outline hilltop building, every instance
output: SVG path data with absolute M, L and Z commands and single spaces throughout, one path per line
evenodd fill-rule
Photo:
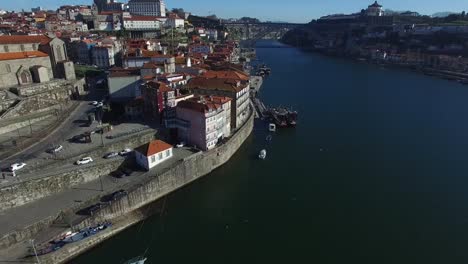
M 166 8 L 165 4 L 163 0 L 130 0 L 128 3 L 128 9 L 131 14 L 146 16 L 151 16 L 166 17 Z

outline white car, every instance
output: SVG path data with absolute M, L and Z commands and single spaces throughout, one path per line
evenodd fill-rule
M 109 159 L 114 158 L 120 155 L 118 154 L 120 153 L 115 152 L 111 152 L 107 154 L 103 157 L 106 159 Z
M 125 156 L 129 154 L 132 153 L 132 150 L 128 148 L 125 149 L 118 153 L 120 154 L 118 155 Z
M 61 145 L 57 145 L 59 146 L 55 146 L 50 149 L 49 148 L 49 153 L 57 153 L 63 150 L 63 146 Z
M 15 171 L 19 170 L 25 167 L 26 165 L 26 163 L 14 163 L 16 164 L 12 164 L 10 167 L 10 171 L 14 172 Z
M 100 103 L 97 101 L 93 101 L 91 104 L 91 105 L 96 106 Z
M 93 159 L 90 157 L 86 157 L 84 158 L 83 158 L 77 161 L 76 162 L 77 165 L 83 165 L 93 162 Z
M 96 106 L 97 107 L 103 107 L 104 103 L 103 105 L 103 102 L 99 102 Z
M 176 145 L 176 148 L 181 148 L 185 146 L 185 143 L 184 142 L 180 142 L 180 143 Z

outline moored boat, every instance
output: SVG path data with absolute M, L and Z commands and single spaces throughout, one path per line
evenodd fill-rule
M 259 158 L 263 160 L 266 159 L 266 154 L 267 154 L 265 149 L 264 149 L 260 151 Z

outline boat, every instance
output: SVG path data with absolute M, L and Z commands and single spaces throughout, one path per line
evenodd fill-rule
M 266 138 L 266 141 L 272 141 L 272 137 L 273 139 L 272 135 L 268 135 Z
M 268 110 L 268 114 L 269 114 L 271 119 L 276 125 L 277 126 L 281 128 L 290 127 L 294 127 L 297 125 L 297 121 L 298 113 L 295 111 L 287 110 L 289 109 L 278 107 L 280 108 L 273 108 Z
M 146 261 L 148 259 L 143 256 L 139 256 L 137 257 L 132 259 L 125 262 L 123 263 L 126 264 L 144 264 Z
M 274 123 L 270 123 L 269 126 L 269 131 L 272 132 L 276 132 L 276 125 Z
M 266 150 L 264 149 L 260 151 L 259 158 L 263 160 L 267 159 L 266 158 Z

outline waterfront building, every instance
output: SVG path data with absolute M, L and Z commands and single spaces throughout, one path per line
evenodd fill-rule
M 173 149 L 172 145 L 160 140 L 155 140 L 151 142 L 139 147 L 135 149 L 135 155 L 137 164 L 148 171 L 153 168 L 166 161 L 173 157 Z
M 227 97 L 211 96 L 196 96 L 196 97 L 179 102 L 176 108 L 176 119 L 168 126 L 172 128 L 177 128 L 178 139 L 191 145 L 195 145 L 200 149 L 206 151 L 215 148 L 218 143 L 222 138 L 229 137 L 231 133 L 231 99 Z
M 198 77 L 190 79 L 187 86 L 194 94 L 202 95 L 228 97 L 232 99 L 231 114 L 231 128 L 234 129 L 239 127 L 247 121 L 250 99 L 249 100 L 250 83 L 240 80 L 221 78 L 215 78 Z
M 366 15 L 369 16 L 383 16 L 384 14 L 383 8 L 382 5 L 378 4 L 378 2 L 376 1 L 371 5 L 369 5 L 366 11 Z
M 128 3 L 128 9 L 131 14 L 146 16 L 154 16 L 165 17 L 166 15 L 166 10 L 165 4 L 163 0 L 130 0 Z

